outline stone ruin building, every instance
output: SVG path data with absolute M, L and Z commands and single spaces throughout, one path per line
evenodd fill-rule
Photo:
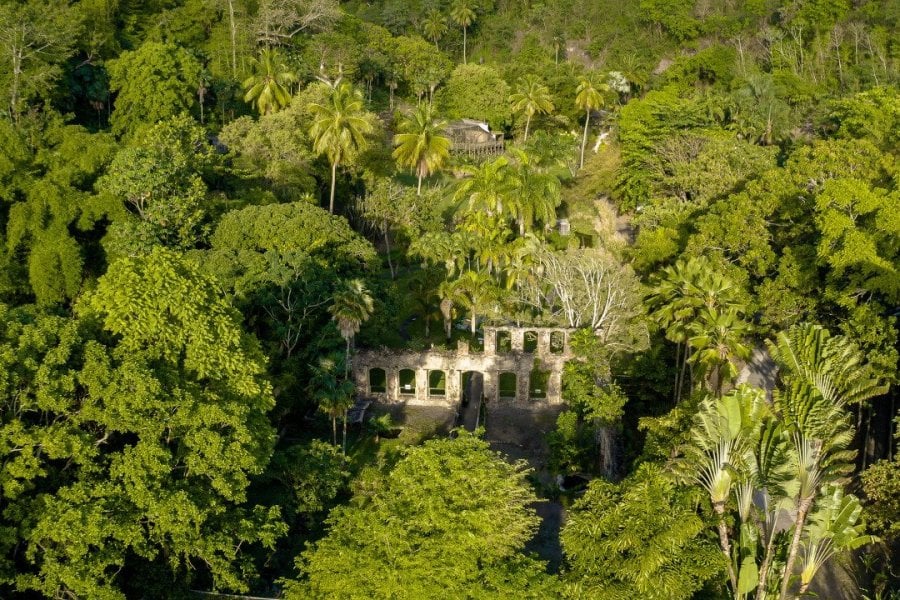
M 511 403 L 524 408 L 561 404 L 561 377 L 564 364 L 570 358 L 569 337 L 573 330 L 558 328 L 484 326 L 484 350 L 480 352 L 470 351 L 466 343 L 461 342 L 456 351 L 440 350 L 422 351 L 362 350 L 352 357 L 352 372 L 359 398 L 387 403 L 402 403 L 412 405 L 456 407 L 465 399 L 485 400 L 491 403 Z

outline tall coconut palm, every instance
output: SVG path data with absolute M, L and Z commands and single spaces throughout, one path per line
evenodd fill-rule
M 591 112 L 600 109 L 604 104 L 603 92 L 609 89 L 606 84 L 595 85 L 591 78 L 582 78 L 576 90 L 575 104 L 577 108 L 585 111 L 585 120 L 582 144 L 580 154 L 580 167 L 583 168 L 585 151 L 588 134 Z
M 441 38 L 446 34 L 448 28 L 445 17 L 436 9 L 432 9 L 426 16 L 422 23 L 422 29 L 424 34 L 435 43 L 436 49 L 440 50 L 438 43 Z
M 358 155 L 368 147 L 367 134 L 371 133 L 374 129 L 371 119 L 364 109 L 362 93 L 346 81 L 334 87 L 326 102 L 322 104 L 311 104 L 310 109 L 315 117 L 310 130 L 314 151 L 327 157 L 331 165 L 331 180 L 329 200 L 329 212 L 334 213 L 334 204 L 337 168 Z
M 475 20 L 476 14 L 471 0 L 454 0 L 451 8 L 450 15 L 452 20 L 463 29 L 463 62 L 467 65 L 467 30 Z
M 449 156 L 451 141 L 445 134 L 447 122 L 435 118 L 433 106 L 428 103 L 419 105 L 412 114 L 401 122 L 398 133 L 394 139 L 395 148 L 392 155 L 400 166 L 408 167 L 414 170 L 418 178 L 417 195 L 421 195 L 422 178 L 439 170 Z
M 526 122 L 523 142 L 527 141 L 531 119 L 538 113 L 548 114 L 554 110 L 550 90 L 534 75 L 528 75 L 519 80 L 517 91 L 509 97 L 513 113 L 523 113 L 526 117 Z
M 347 281 L 343 288 L 334 293 L 329 312 L 336 323 L 339 331 L 346 343 L 345 366 L 345 379 L 349 379 L 349 366 L 351 346 L 356 333 L 358 333 L 361 324 L 371 316 L 373 309 L 373 300 L 364 283 L 358 279 Z M 342 448 L 346 451 L 346 436 L 347 432 L 346 413 L 348 407 L 344 409 L 343 438 Z
M 282 60 L 280 54 L 275 50 L 264 49 L 258 59 L 253 59 L 253 74 L 242 83 L 246 91 L 244 100 L 255 105 L 260 114 L 270 114 L 276 112 L 289 104 L 291 97 L 289 86 L 297 81 L 297 76 Z

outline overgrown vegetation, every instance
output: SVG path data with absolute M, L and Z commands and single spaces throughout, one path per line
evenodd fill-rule
M 851 568 L 871 598 L 897 594 L 897 320 L 900 301 L 900 11 L 892 0 L 782 0 L 712 3 L 699 0 L 564 0 L 550 4 L 507 0 L 259 0 L 0 0 L 0 400 L 0 596 L 16 598 L 179 598 L 200 590 L 302 598 L 796 598 L 812 595 L 823 569 L 865 546 L 870 558 Z M 359 394 L 348 375 L 355 347 L 452 348 L 462 339 L 478 350 L 483 323 L 568 327 L 574 353 L 562 378 L 565 409 L 548 436 L 548 474 L 593 479 L 567 515 L 559 573 L 525 549 L 538 523 L 533 501 L 559 494 L 467 432 L 449 439 L 425 425 L 394 425 L 384 416 L 351 428 L 347 416 Z M 476 120 L 479 139 L 503 152 L 460 152 L 456 120 Z

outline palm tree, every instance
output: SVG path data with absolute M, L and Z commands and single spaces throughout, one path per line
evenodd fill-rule
M 859 499 L 851 495 L 845 495 L 841 486 L 830 486 L 823 496 L 815 512 L 810 516 L 802 566 L 800 586 L 797 596 L 803 597 L 814 577 L 822 565 L 839 552 L 856 549 L 879 541 L 873 536 L 864 534 L 865 524 L 859 522 L 863 510 Z
M 408 290 L 414 305 L 423 319 L 424 325 L 424 334 L 426 338 L 430 338 L 430 326 L 432 320 L 441 316 L 439 308 L 440 300 L 438 289 L 441 274 L 438 269 L 431 267 L 416 271 L 408 285 Z
M 253 69 L 254 73 L 242 83 L 246 91 L 244 100 L 255 105 L 259 113 L 263 115 L 273 113 L 288 105 L 291 99 L 289 86 L 297 81 L 297 76 L 287 65 L 282 62 L 279 53 L 275 50 L 264 49 L 261 53 L 259 59 L 253 59 Z
M 464 272 L 460 278 L 451 283 L 452 295 L 470 311 L 471 317 L 471 332 L 474 337 L 476 333 L 477 323 L 477 314 L 485 310 L 489 304 L 497 300 L 498 296 L 498 291 L 492 279 L 487 273 L 469 270 Z
M 517 91 L 509 97 L 513 113 L 524 113 L 526 117 L 526 123 L 523 141 L 527 141 L 531 119 L 535 114 L 552 112 L 554 108 L 549 89 L 534 75 L 527 75 L 519 81 Z
M 872 539 L 862 536 L 861 527 L 856 526 L 858 499 L 843 496 L 818 473 L 807 471 L 818 451 L 809 444 L 796 445 L 797 437 L 776 406 L 769 405 L 762 389 L 740 386 L 722 398 L 709 397 L 702 402 L 694 420 L 685 458 L 678 469 L 686 480 L 699 484 L 708 494 L 716 515 L 721 549 L 726 558 L 730 585 L 734 598 L 746 598 L 754 589 L 757 600 L 776 597 L 774 590 L 778 583 L 769 576 L 775 557 L 783 556 L 787 540 L 776 528 L 779 513 L 797 506 L 792 500 L 792 494 L 821 494 L 822 504 L 812 518 L 811 526 L 804 527 L 802 519 L 795 521 L 794 535 L 804 539 L 804 566 L 801 576 L 801 593 L 805 591 L 819 566 L 835 552 L 859 546 Z M 734 532 L 736 543 L 732 543 L 726 512 L 726 505 L 735 506 Z M 793 572 L 783 571 L 779 577 L 790 580 Z
M 751 350 L 744 340 L 750 332 L 750 326 L 742 320 L 735 308 L 731 307 L 727 310 L 707 309 L 702 312 L 700 318 L 690 323 L 689 330 L 692 334 L 688 339 L 688 345 L 695 350 L 688 359 L 690 363 L 698 365 L 707 375 L 707 383 L 716 396 L 721 396 L 723 386 L 726 380 L 731 380 L 738 375 L 737 362 L 749 358 Z
M 321 155 L 326 155 L 331 164 L 331 180 L 329 202 L 329 212 L 334 213 L 334 203 L 337 167 L 354 158 L 368 147 L 368 142 L 365 136 L 373 131 L 374 127 L 365 110 L 361 92 L 348 83 L 344 82 L 334 87 L 326 103 L 309 105 L 315 119 L 310 130 L 314 151 Z
M 454 199 L 458 202 L 465 202 L 465 209 L 470 212 L 482 211 L 492 215 L 498 215 L 502 214 L 511 189 L 511 175 L 509 167 L 509 161 L 504 155 L 493 160 L 485 162 L 477 166 L 468 165 L 462 169 L 467 176 L 461 180 L 454 194 Z
M 444 321 L 444 331 L 446 340 L 449 342 L 452 336 L 452 327 L 455 309 L 457 306 L 462 304 L 464 300 L 462 291 L 456 284 L 456 280 L 445 280 L 438 286 L 438 295 L 440 299 L 439 307 Z
M 320 410 L 329 415 L 332 425 L 332 439 L 333 445 L 337 446 L 337 418 L 346 412 L 352 404 L 353 384 L 345 377 L 341 378 L 340 371 L 346 371 L 346 366 L 341 364 L 344 360 L 340 354 L 321 357 L 317 365 L 312 367 L 312 376 L 310 380 L 310 390 L 317 402 Z
M 473 211 L 465 214 L 458 226 L 458 231 L 470 234 L 470 242 L 467 246 L 474 249 L 479 266 L 485 268 L 488 274 L 496 273 L 506 261 L 510 249 L 508 242 L 511 231 L 507 225 L 506 220 L 497 215 L 493 215 L 483 211 Z
M 743 483 L 738 469 L 749 467 L 746 452 L 754 447 L 750 439 L 751 434 L 766 417 L 771 416 L 762 391 L 742 385 L 723 398 L 708 397 L 702 402 L 694 418 L 691 430 L 691 443 L 687 449 L 685 461 L 679 465 L 684 478 L 700 485 L 708 495 L 716 515 L 720 546 L 725 557 L 729 580 L 733 590 L 738 589 L 740 560 L 737 569 L 734 563 L 731 540 L 725 516 L 727 503 L 733 491 Z
M 650 316 L 663 328 L 667 339 L 676 344 L 676 374 L 674 397 L 676 402 L 680 399 L 688 363 L 688 340 L 691 335 L 688 325 L 699 318 L 704 308 L 708 310 L 725 309 L 737 306 L 736 291 L 734 285 L 718 271 L 712 261 L 704 257 L 693 257 L 679 260 L 675 265 L 664 268 L 660 275 L 651 280 L 651 291 L 646 300 L 652 311 Z
M 601 84 L 596 87 L 590 78 L 582 78 L 576 90 L 575 104 L 577 108 L 585 111 L 585 120 L 583 136 L 580 155 L 580 168 L 583 168 L 584 158 L 591 112 L 599 109 L 604 105 L 604 101 L 602 93 L 609 89 L 606 84 Z
M 769 351 L 782 370 L 782 387 L 773 394 L 775 408 L 782 417 L 790 433 L 797 458 L 795 476 L 799 484 L 793 499 L 796 508 L 795 529 L 787 551 L 786 560 L 782 575 L 780 599 L 786 600 L 807 517 L 823 483 L 843 483 L 851 471 L 854 452 L 848 449 L 854 435 L 845 407 L 849 403 L 861 403 L 888 390 L 873 375 L 871 369 L 862 364 L 862 356 L 857 347 L 842 336 L 831 336 L 828 331 L 818 326 L 805 324 L 779 334 L 774 343 L 769 343 Z
M 360 328 L 361 323 L 365 321 L 371 316 L 373 309 L 373 300 L 364 283 L 358 279 L 354 279 L 347 282 L 344 287 L 336 292 L 333 297 L 332 304 L 329 308 L 329 312 L 336 323 L 340 333 L 346 343 L 345 366 L 345 379 L 349 379 L 349 369 L 350 351 L 353 339 Z M 346 452 L 346 436 L 347 432 L 346 413 L 348 407 L 344 408 L 343 439 L 342 447 Z
M 557 177 L 537 167 L 535 159 L 530 155 L 519 149 L 513 149 L 512 153 L 516 160 L 512 178 L 512 190 L 506 208 L 517 223 L 520 237 L 532 230 L 536 222 L 540 222 L 546 227 L 552 227 L 556 220 L 556 208 L 561 204 L 561 185 Z
M 450 13 L 452 20 L 463 29 L 463 54 L 464 64 L 467 64 L 467 29 L 474 22 L 476 15 L 470 0 L 454 0 Z
M 424 34 L 435 43 L 436 49 L 439 49 L 438 41 L 447 33 L 447 26 L 445 17 L 436 9 L 432 9 L 426 16 L 422 23 L 422 27 Z
M 417 195 L 421 195 L 421 187 L 423 178 L 437 171 L 449 156 L 451 141 L 445 134 L 446 122 L 435 118 L 433 106 L 429 103 L 419 105 L 412 114 L 401 122 L 398 133 L 394 139 L 395 150 L 392 155 L 400 165 L 414 169 L 418 179 Z

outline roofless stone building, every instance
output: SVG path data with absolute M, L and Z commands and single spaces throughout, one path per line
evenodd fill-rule
M 561 404 L 561 377 L 564 364 L 571 356 L 568 337 L 573 330 L 558 328 L 529 328 L 484 326 L 484 351 L 478 352 L 470 351 L 467 344 L 461 343 L 456 351 L 431 351 L 417 352 L 378 350 L 360 351 L 352 357 L 351 368 L 359 397 L 387 403 L 452 407 L 460 404 L 473 379 L 479 380 L 482 395 L 487 401 L 514 403 L 523 407 Z

